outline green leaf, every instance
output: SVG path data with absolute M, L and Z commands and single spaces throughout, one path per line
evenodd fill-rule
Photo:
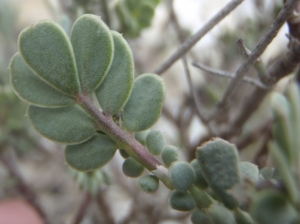
M 99 16 L 87 14 L 78 18 L 75 22 L 72 28 L 71 35 L 71 42 L 73 46 L 76 62 L 78 72 L 81 84 L 81 88 L 84 93 L 90 93 L 94 91 L 100 84 L 104 78 L 111 65 L 113 57 L 114 51 L 113 40 L 109 29 Z
M 152 155 L 160 155 L 166 143 L 164 136 L 161 132 L 156 130 L 151 130 L 147 136 L 146 141 L 146 145 L 149 151 Z
M 21 99 L 30 104 L 43 107 L 62 107 L 70 105 L 75 103 L 75 98 L 74 98 L 59 91 L 46 83 L 35 74 L 27 65 L 19 53 L 16 53 L 13 57 L 10 64 L 11 78 L 11 83 L 16 93 Z
M 258 223 L 263 224 L 270 224 L 270 223 L 274 224 L 293 223 L 297 223 L 298 215 L 296 210 L 283 194 L 272 190 L 267 190 L 269 191 L 264 191 L 260 192 L 255 196 L 251 205 L 250 212 L 252 216 Z
M 211 218 L 208 214 L 201 210 L 197 209 L 195 209 L 192 213 L 190 219 L 191 220 L 193 224 L 213 224 L 213 222 Z
M 173 162 L 178 160 L 178 148 L 172 145 L 166 145 L 163 149 L 161 155 L 161 157 L 166 167 L 169 167 Z
M 221 204 L 219 203 L 212 203 L 208 209 L 208 213 L 212 219 L 214 224 L 236 224 L 234 214 L 228 209 Z
M 123 114 L 124 124 L 128 131 L 132 131 L 135 132 L 145 130 L 149 128 L 156 123 L 160 116 L 165 96 L 165 87 L 163 79 L 155 74 L 147 73 L 142 75 L 141 75 L 135 80 L 132 92 L 129 99 L 124 108 Z
M 130 177 L 138 177 L 143 173 L 144 169 L 143 165 L 142 165 L 138 162 L 132 158 L 130 157 L 124 161 L 124 162 L 122 166 L 123 173 L 127 176 Z
M 195 159 L 190 163 L 193 168 L 195 172 L 196 177 L 195 179 L 195 183 L 194 181 L 195 186 L 196 186 L 202 189 L 206 189 L 208 186 L 207 182 L 204 177 L 203 172 L 202 173 L 201 168 L 197 160 L 198 159 Z
M 33 71 L 43 79 L 56 88 L 67 94 L 74 95 L 80 91 L 80 86 L 75 65 L 75 61 L 71 44 L 64 30 L 58 25 L 50 21 L 45 21 L 45 20 L 26 28 L 20 33 L 18 42 L 21 55 L 25 61 Z
M 108 114 L 115 115 L 123 108 L 129 97 L 133 87 L 134 69 L 133 55 L 129 46 L 125 39 L 122 36 L 122 35 L 112 30 L 112 34 L 114 42 L 114 55 L 112 64 L 105 78 L 101 84 L 96 91 L 96 95 L 99 102 L 104 112 Z
M 152 193 L 156 191 L 158 189 L 159 185 L 159 180 L 156 176 L 152 175 L 146 175 L 142 177 L 139 180 L 139 184 L 143 191 L 145 191 L 147 193 Z
M 42 108 L 33 106 L 29 106 L 28 111 L 28 115 L 30 120 L 37 131 L 45 137 L 58 142 L 66 144 L 74 144 L 83 142 L 87 140 L 93 136 L 96 130 L 96 125 L 93 119 L 82 109 L 78 106 L 74 105 L 69 107 L 59 108 Z
M 68 145 L 65 150 L 65 158 L 67 163 L 72 167 L 77 170 L 82 171 L 89 171 L 97 169 L 102 167 L 110 161 L 113 157 L 116 151 L 117 147 L 116 143 L 109 138 L 105 135 L 101 134 L 97 134 L 87 141 L 77 145 Z
M 248 178 L 254 182 L 252 183 L 257 183 L 255 182 L 259 180 L 259 171 L 258 166 L 252 163 L 244 161 L 240 162 L 240 168 L 242 176 Z
M 189 163 L 181 161 L 175 161 L 177 162 L 173 162 L 169 169 L 169 177 L 171 181 L 175 188 L 176 189 L 180 191 L 186 191 L 191 187 L 195 180 L 195 174 L 194 170 Z
M 238 153 L 235 145 L 231 144 L 226 141 L 219 138 L 214 138 L 214 139 L 197 148 L 196 156 L 205 179 L 210 187 L 226 206 L 231 209 L 235 208 L 239 205 L 236 200 L 226 191 L 231 188 L 236 184 L 240 182 L 240 170 Z
M 177 191 L 178 190 L 173 190 L 170 195 L 169 199 L 169 203 L 172 208 L 176 210 L 183 211 L 189 211 L 195 208 L 196 204 L 195 200 L 193 198 L 189 193 L 185 192 Z

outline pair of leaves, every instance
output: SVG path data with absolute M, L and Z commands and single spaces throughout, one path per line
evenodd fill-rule
M 55 23 L 48 21 L 42 21 L 23 30 L 19 37 L 19 44 L 20 52 L 13 57 L 10 65 L 12 86 L 19 97 L 30 104 L 28 111 L 28 115 L 35 128 L 43 135 L 55 141 L 69 145 L 66 151 L 66 160 L 74 167 L 81 170 L 90 170 L 106 163 L 108 158 L 111 159 L 117 147 L 114 147 L 113 154 L 100 160 L 91 153 L 87 156 L 84 155 L 91 146 L 90 141 L 103 141 L 96 132 L 97 128 L 96 123 L 91 116 L 78 106 L 76 100 L 79 94 L 86 95 L 95 91 L 98 100 L 105 114 L 110 115 L 117 114 L 126 105 L 124 109 L 124 125 L 126 129 L 133 132 L 150 128 L 156 121 L 160 114 L 165 93 L 162 79 L 153 74 L 146 74 L 139 77 L 135 82 L 133 88 L 133 79 L 134 67 L 132 54 L 130 48 L 124 38 L 118 33 L 110 30 L 96 15 L 82 15 L 73 25 L 70 41 L 62 29 Z M 106 143 L 98 144 L 100 152 Z M 82 162 L 78 162 L 79 157 L 86 158 Z M 88 165 L 83 166 L 84 162 Z

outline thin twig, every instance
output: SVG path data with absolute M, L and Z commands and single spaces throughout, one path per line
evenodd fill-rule
M 46 215 L 44 211 L 38 202 L 37 198 L 38 198 L 37 194 L 35 192 L 25 181 L 21 173 L 14 154 L 13 149 L 7 147 L 6 151 L 2 152 L 1 160 L 2 162 L 13 177 L 18 181 L 18 185 L 19 191 L 24 197 L 29 204 L 34 208 L 43 220 L 44 220 L 45 224 L 49 223 L 47 219 Z
M 103 189 L 99 189 L 96 197 L 96 201 L 101 210 L 102 210 L 103 218 L 105 218 L 105 223 L 108 224 L 114 224 L 115 222 L 111 212 L 111 210 L 108 203 L 105 199 L 105 193 Z
M 236 72 L 234 77 L 229 84 L 224 94 L 222 99 L 219 103 L 211 118 L 215 118 L 218 116 L 223 116 L 222 112 L 228 105 L 231 96 L 235 90 L 242 79 L 250 68 L 256 61 L 275 37 L 281 27 L 289 17 L 297 4 L 300 0 L 289 0 L 279 14 L 273 23 L 270 27 L 267 33 L 260 41 L 256 47 L 250 55 L 247 61 L 243 64 L 240 67 Z
M 221 70 L 214 69 L 203 64 L 198 62 L 192 62 L 192 65 L 205 71 L 210 73 L 211 74 L 225 77 L 230 78 L 234 78 L 235 74 L 234 74 Z M 243 77 L 242 81 L 243 81 L 256 86 L 263 89 L 269 89 L 269 87 L 268 87 L 259 81 L 249 77 Z
M 82 220 L 83 219 L 87 209 L 90 204 L 92 200 L 92 196 L 87 190 L 84 195 L 84 197 L 81 203 L 79 208 L 76 213 L 74 220 L 72 223 L 75 224 L 80 224 Z
M 159 74 L 159 75 L 166 71 L 171 65 L 185 54 L 205 35 L 216 25 L 223 19 L 239 5 L 244 0 L 233 0 L 222 9 L 214 16 L 198 31 L 192 36 L 185 41 L 161 66 L 154 71 L 154 73 Z

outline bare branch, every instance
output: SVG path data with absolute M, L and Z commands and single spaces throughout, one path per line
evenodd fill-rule
M 185 41 L 169 58 L 166 62 L 165 62 L 158 68 L 153 72 L 159 75 L 166 71 L 170 66 L 187 52 L 205 35 L 216 25 L 223 19 L 239 5 L 244 0 L 233 0 L 222 9 L 214 16 L 198 31 L 192 36 Z
M 78 209 L 74 218 L 73 224 L 80 224 L 82 221 L 86 213 L 86 211 L 92 200 L 92 195 L 88 192 L 86 191 L 84 194 L 84 196 L 81 203 L 79 208 Z
M 278 31 L 292 13 L 294 8 L 298 4 L 299 0 L 289 0 L 279 14 L 273 23 L 270 27 L 267 33 L 260 41 L 254 50 L 250 55 L 247 61 L 243 64 L 240 67 L 236 72 L 236 74 L 229 84 L 224 94 L 222 99 L 219 103 L 212 117 L 216 117 L 221 115 L 223 110 L 227 107 L 229 101 L 232 94 L 235 90 L 239 83 L 243 78 L 252 65 L 255 63 L 258 58 L 264 51 L 274 38 L 277 35 Z
M 234 78 L 234 74 L 221 70 L 214 69 L 198 62 L 192 62 L 192 65 L 205 71 L 210 73 L 211 74 L 225 77 L 230 78 Z M 243 81 L 256 86 L 263 89 L 269 89 L 269 87 L 268 87 L 259 81 L 249 77 L 243 77 L 242 81 Z

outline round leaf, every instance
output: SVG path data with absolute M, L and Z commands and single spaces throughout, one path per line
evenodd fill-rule
M 58 25 L 50 21 L 45 21 L 45 20 L 26 28 L 20 33 L 18 42 L 21 55 L 30 68 L 38 75 L 56 88 L 68 94 L 73 95 L 80 91 L 80 86 L 75 65 L 75 60 L 70 42 L 64 30 Z
M 166 143 L 164 136 L 161 131 L 153 130 L 152 131 L 151 130 L 147 136 L 146 140 L 146 144 L 149 151 L 152 155 L 160 155 Z
M 132 92 L 129 99 L 124 108 L 123 114 L 124 124 L 128 131 L 133 131 L 135 132 L 145 130 L 149 128 L 156 123 L 160 116 L 165 96 L 165 88 L 163 79 L 157 75 L 148 73 L 140 76 L 135 80 Z
M 52 140 L 62 143 L 69 144 L 73 144 L 80 143 L 85 141 L 93 136 L 96 130 L 96 125 L 93 119 L 82 109 L 75 105 L 70 107 L 58 108 L 42 108 L 33 106 L 29 106 L 28 111 L 28 116 L 36 130 L 41 134 L 46 137 Z
M 173 162 L 169 170 L 169 177 L 175 188 L 176 189 L 180 191 L 186 191 L 191 187 L 195 180 L 195 174 L 194 170 L 189 163 L 181 161 L 175 161 L 177 162 Z
M 172 208 L 181 211 L 189 211 L 195 208 L 196 204 L 195 200 L 193 198 L 189 193 L 175 190 L 173 191 L 172 191 L 169 198 L 169 202 Z
M 75 103 L 75 98 L 74 98 L 59 91 L 46 83 L 35 74 L 27 65 L 19 53 L 16 53 L 12 59 L 10 65 L 11 77 L 11 83 L 17 95 L 23 100 L 29 103 L 37 106 L 46 107 L 61 107 L 70 105 Z
M 112 34 L 114 42 L 114 55 L 112 64 L 105 78 L 101 84 L 96 91 L 96 95 L 99 102 L 104 112 L 112 115 L 116 114 L 123 108 L 129 97 L 133 87 L 134 67 L 133 58 L 131 50 L 125 39 L 119 33 L 112 31 Z
M 129 157 L 123 162 L 122 169 L 124 174 L 129 177 L 138 177 L 143 173 L 144 169 L 143 165 L 142 165 L 138 162 L 132 158 L 130 157 Z
M 100 18 L 99 16 L 91 15 L 87 14 L 80 17 L 76 20 L 72 28 L 71 35 L 71 43 L 72 43 L 76 60 L 77 68 L 81 84 L 82 91 L 86 93 L 93 92 L 99 85 L 104 78 L 112 62 L 114 49 L 113 44 L 113 40 L 109 28 L 105 24 Z
M 72 167 L 78 170 L 83 171 L 89 171 L 97 169 L 102 167 L 110 161 L 113 157 L 116 151 L 117 147 L 116 143 L 106 136 L 106 135 L 100 134 L 94 136 L 86 142 L 76 145 L 68 145 L 65 150 L 65 158 L 68 164 Z

